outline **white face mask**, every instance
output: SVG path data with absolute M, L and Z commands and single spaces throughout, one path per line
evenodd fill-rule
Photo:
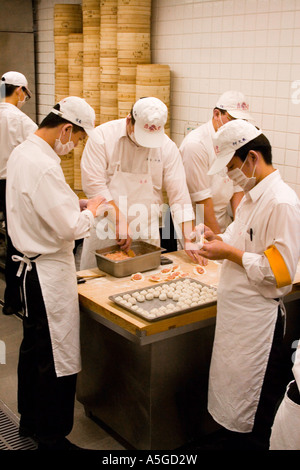
M 74 143 L 75 142 L 71 141 L 72 129 L 71 130 L 70 137 L 68 142 L 64 144 L 61 141 L 61 133 L 59 139 L 56 139 L 54 146 L 54 150 L 59 156 L 66 155 L 74 149 Z
M 17 106 L 20 110 L 25 103 L 26 101 L 26 94 L 23 92 L 24 97 L 23 100 L 19 100 L 17 104 Z
M 256 167 L 256 164 L 253 171 L 252 177 L 248 177 L 243 173 L 242 169 L 248 157 L 247 157 L 245 161 L 243 163 L 241 167 L 242 168 L 237 168 L 233 170 L 228 172 L 228 175 L 235 183 L 243 188 L 244 192 L 248 192 L 249 191 L 255 186 L 256 182 L 256 178 L 254 175 Z

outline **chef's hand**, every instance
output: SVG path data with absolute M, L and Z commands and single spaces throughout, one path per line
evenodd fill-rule
M 91 211 L 95 217 L 97 212 L 97 208 L 102 204 L 107 202 L 105 198 L 102 196 L 97 196 L 91 199 L 88 199 L 86 205 L 85 209 L 87 209 Z M 81 210 L 83 210 L 82 208 Z
M 186 253 L 193 262 L 202 266 L 206 266 L 208 264 L 208 260 L 202 256 L 201 257 L 200 250 L 193 250 L 184 248 Z
M 86 209 L 87 209 L 87 204 L 88 200 L 86 199 L 80 199 L 79 201 L 80 211 L 82 211 Z
M 132 237 L 131 239 L 129 227 L 126 221 L 121 217 L 119 221 L 117 221 L 116 226 L 116 241 L 120 248 L 126 252 L 128 251 L 130 247 L 132 242 Z
M 217 238 L 216 238 L 211 241 L 204 243 L 202 249 L 198 251 L 202 256 L 208 259 L 213 260 L 220 260 L 227 259 L 240 265 L 243 266 L 242 259 L 244 252 L 228 244 Z

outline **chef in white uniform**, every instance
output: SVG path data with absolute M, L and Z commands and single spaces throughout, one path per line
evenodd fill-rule
M 31 93 L 28 87 L 28 82 L 25 76 L 18 72 L 10 71 L 2 75 L 0 85 L 1 91 L 0 114 L 0 209 L 4 216 L 5 224 L 7 228 L 6 211 L 6 167 L 9 156 L 15 147 L 21 143 L 31 134 L 37 130 L 37 126 L 21 109 L 26 102 L 30 99 Z M 2 311 L 5 315 L 16 314 L 22 310 L 20 294 L 20 286 L 16 274 L 18 268 L 18 264 L 12 261 L 12 255 L 16 253 L 9 236 L 7 234 L 6 242 L 5 278 L 6 284 L 4 295 L 4 305 Z
M 270 441 L 270 450 L 300 450 L 300 341 L 298 341 L 298 346 L 296 351 L 294 354 L 294 364 L 292 370 L 294 378 L 288 385 L 283 399 L 278 409 L 274 421 Z
M 249 104 L 245 97 L 241 92 L 235 91 L 227 91 L 221 95 L 217 102 L 213 111 L 213 116 L 208 122 L 193 130 L 184 138 L 179 148 L 181 153 L 186 173 L 188 186 L 195 213 L 197 205 L 204 204 L 204 223 L 210 227 L 215 233 L 222 233 L 232 221 L 232 217 L 243 195 L 242 189 L 237 185 L 228 177 L 226 169 L 221 169 L 217 174 L 211 175 L 206 175 L 215 160 L 215 154 L 213 144 L 213 138 L 217 130 L 232 119 L 239 118 L 251 121 L 253 119 L 249 112 Z
M 118 243 L 125 251 L 129 248 L 132 239 L 139 239 L 160 246 L 159 217 L 162 211 L 163 199 L 162 188 L 164 187 L 167 193 L 175 226 L 183 230 L 188 236 L 191 231 L 194 215 L 186 182 L 184 169 L 178 148 L 164 132 L 168 110 L 165 104 L 155 97 L 140 98 L 134 105 L 130 113 L 126 118 L 108 122 L 97 127 L 86 144 L 81 161 L 82 188 L 88 197 L 102 195 L 112 206 L 116 214 L 110 220 L 115 228 L 115 233 L 109 234 L 99 220 L 90 238 L 84 240 L 81 261 L 81 270 L 96 266 L 95 250 Z M 197 261 L 197 254 L 187 250 L 193 261 Z
M 233 432 L 254 445 L 258 441 L 267 450 L 276 403 L 282 395 L 285 385 L 281 383 L 280 367 L 282 363 L 280 357 L 283 332 L 283 296 L 290 293 L 300 254 L 300 204 L 296 193 L 282 180 L 278 170 L 273 169 L 272 162 L 271 145 L 261 131 L 247 121 L 235 120 L 224 125 L 216 134 L 215 142 L 216 160 L 208 173 L 214 174 L 227 166 L 228 176 L 243 188 L 245 194 L 237 210 L 235 220 L 222 235 L 217 236 L 207 228 L 205 234 L 208 241 L 199 252 L 209 259 L 223 259 L 218 292 L 216 328 L 210 369 L 208 403 L 208 409 L 214 419 L 226 429 Z
M 20 432 L 24 435 L 37 435 L 40 449 L 72 450 L 72 444 L 64 437 L 72 430 L 76 376 L 81 367 L 79 335 L 79 310 L 76 271 L 73 253 L 74 240 L 88 236 L 97 208 L 104 198 L 100 197 L 87 201 L 80 201 L 65 180 L 58 155 L 66 155 L 94 128 L 95 112 L 82 98 L 68 97 L 59 102 L 44 119 L 35 133 L 31 135 L 11 153 L 7 167 L 7 210 L 9 233 L 15 246 L 22 255 L 14 259 L 21 262 L 19 273 L 23 278 L 24 313 L 24 336 L 20 349 L 18 372 L 18 404 L 20 416 Z

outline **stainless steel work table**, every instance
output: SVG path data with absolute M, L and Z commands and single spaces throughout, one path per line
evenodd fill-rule
M 77 398 L 84 406 L 87 414 L 98 419 L 116 433 L 131 446 L 137 449 L 158 450 L 174 449 L 202 435 L 210 433 L 217 428 L 207 411 L 207 388 L 209 367 L 215 326 L 216 305 L 153 322 L 149 322 L 117 306 L 107 298 L 111 295 L 155 284 L 147 279 L 152 272 L 146 272 L 144 280 L 135 283 L 129 278 L 115 278 L 109 275 L 98 279 L 92 280 L 78 286 L 81 312 L 81 336 L 82 370 L 78 377 Z M 210 261 L 205 274 L 198 276 L 193 273 L 194 267 L 185 253 L 182 251 L 166 254 L 170 258 L 192 277 L 210 285 L 218 285 L 220 264 Z M 101 272 L 95 269 L 77 273 L 81 275 Z M 300 282 L 299 269 L 294 283 Z M 298 300 L 297 285 L 294 294 Z

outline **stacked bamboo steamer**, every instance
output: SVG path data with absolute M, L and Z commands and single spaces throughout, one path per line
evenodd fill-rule
M 136 99 L 148 96 L 152 96 L 162 100 L 168 108 L 168 118 L 165 127 L 165 132 L 170 138 L 170 68 L 168 65 L 156 64 L 137 65 L 136 82 Z M 165 188 L 162 188 L 163 196 L 163 200 L 165 204 L 168 204 L 168 197 Z
M 68 63 L 69 85 L 69 96 L 74 96 L 83 97 L 83 36 L 82 32 L 77 34 L 70 34 L 68 40 Z
M 80 5 L 68 4 L 54 4 L 54 34 L 55 56 L 55 99 L 56 103 L 65 97 L 69 95 L 69 83 L 70 79 L 69 74 L 69 34 L 75 34 L 82 33 L 82 13 Z M 61 157 L 61 165 L 66 181 L 72 189 L 74 186 L 74 150 L 66 155 Z
M 100 47 L 99 43 L 100 31 L 100 0 L 82 0 L 82 7 L 83 29 L 83 98 L 92 106 L 95 111 L 96 117 L 96 125 L 98 125 L 100 121 L 100 76 L 99 51 Z
M 68 59 L 69 63 L 69 96 L 74 96 L 83 97 L 83 33 L 79 34 L 69 34 L 69 57 Z M 78 145 L 74 148 L 73 152 L 74 156 L 74 190 L 82 190 L 81 177 L 80 163 L 84 145 L 84 141 L 79 141 Z
M 69 91 L 68 57 L 68 40 L 69 34 L 78 33 L 82 33 L 82 13 L 80 5 L 69 4 L 65 5 L 61 4 L 54 4 L 54 34 L 55 56 L 55 101 L 57 102 L 68 95 Z
M 122 118 L 127 115 L 135 101 L 136 95 L 136 68 L 138 64 L 145 64 L 150 63 L 151 59 L 150 37 L 151 19 L 151 0 L 118 0 L 117 51 L 118 49 L 118 117 Z
M 118 69 L 117 46 L 117 22 L 118 0 L 100 0 L 100 122 L 101 124 L 108 121 L 118 119 Z
M 147 64 L 145 65 L 138 65 L 136 75 L 136 100 L 142 97 L 152 96 L 162 100 L 168 108 L 168 118 L 165 127 L 165 133 L 170 137 L 170 68 L 168 65 L 156 64 Z

